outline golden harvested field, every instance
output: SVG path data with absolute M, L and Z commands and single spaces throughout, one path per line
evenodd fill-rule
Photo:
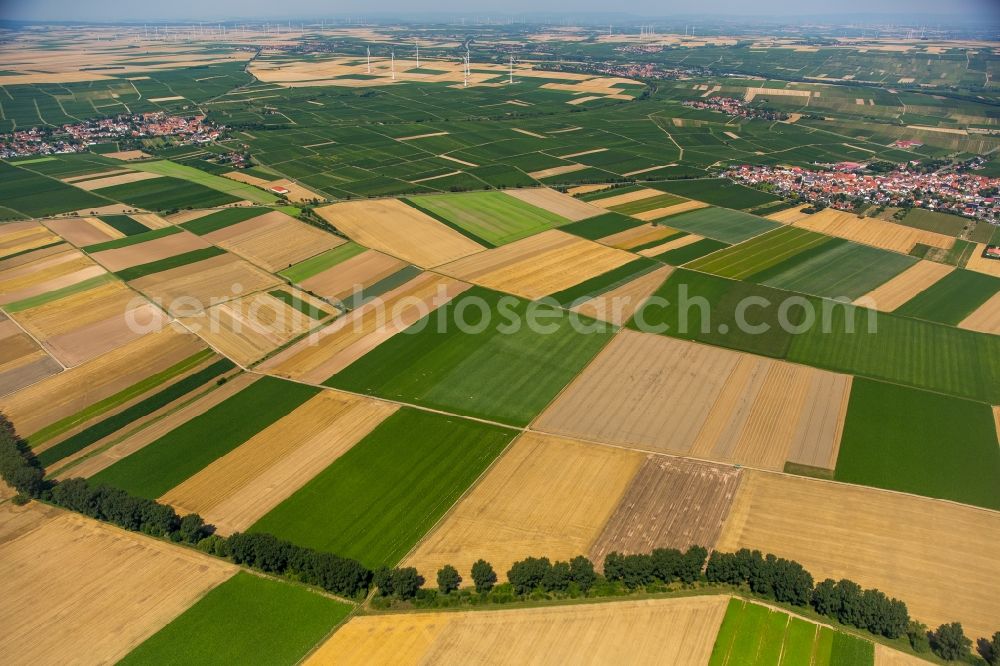
M 362 245 L 378 250 L 424 268 L 430 268 L 484 250 L 482 246 L 423 213 L 396 199 L 384 199 L 340 203 L 316 209 L 316 213 L 340 231 Z
M 587 165 L 575 163 L 572 164 L 534 171 L 529 173 L 528 175 L 536 179 L 542 179 L 581 170 L 588 168 Z
M 972 330 L 1000 335 L 1000 293 L 997 293 L 958 324 L 959 327 Z
M 915 264 L 868 293 L 856 299 L 855 303 L 885 312 L 891 312 L 950 273 L 954 267 L 930 261 L 922 260 Z
M 676 229 L 663 225 L 649 223 L 621 231 L 599 239 L 600 243 L 613 247 L 626 250 L 642 245 L 661 240 L 678 233 Z
M 45 426 L 67 417 L 144 379 L 176 364 L 203 349 L 205 345 L 197 338 L 174 324 L 160 331 L 147 334 L 123 346 L 76 367 L 43 380 L 2 399 L 0 409 L 16 425 L 20 435 L 27 437 Z
M 527 189 L 520 189 L 506 190 L 505 193 L 529 204 L 548 211 L 572 221 L 577 221 L 602 214 L 603 210 L 592 204 L 577 199 L 557 191 L 547 188 L 531 188 Z
M 986 246 L 982 243 L 977 243 L 975 248 L 965 268 L 978 272 L 1000 277 L 1000 260 L 986 258 L 982 256 Z
M 222 386 L 214 385 L 193 397 L 187 396 L 176 403 L 167 406 L 149 420 L 130 425 L 130 429 L 114 435 L 60 462 L 60 469 L 55 472 L 55 478 L 83 477 L 88 478 L 155 441 L 175 428 L 231 397 L 259 379 L 259 375 L 244 373 L 231 376 Z M 214 356 L 209 362 L 218 358 Z
M 182 317 L 179 321 L 213 347 L 243 367 L 247 367 L 287 342 L 317 326 L 321 323 L 266 292 L 260 292 L 216 305 L 191 317 Z M 338 312 L 331 306 L 318 302 L 302 292 L 293 289 L 295 295 L 319 308 L 328 315 Z
M 872 218 L 859 218 L 853 213 L 828 208 L 794 222 L 795 226 L 822 233 L 906 254 L 918 243 L 945 249 L 951 248 L 955 241 L 953 237 Z
M 371 285 L 406 267 L 406 262 L 374 250 L 366 250 L 361 253 L 307 279 L 301 283 L 302 288 L 330 299 L 344 300 L 354 292 L 356 288 Z
M 81 292 L 21 311 L 13 315 L 23 328 L 41 341 L 51 354 L 67 367 L 75 366 L 134 340 L 147 331 L 165 325 L 169 319 L 162 311 L 119 281 L 113 279 Z
M 306 665 L 431 664 L 464 666 L 468 664 L 506 663 L 560 666 L 564 664 L 670 664 L 674 666 L 699 666 L 707 664 L 730 597 L 718 595 L 686 598 L 608 602 L 512 610 L 391 614 L 354 617 L 306 659 Z
M 571 187 L 567 190 L 567 195 L 574 196 L 581 195 L 606 189 L 611 186 L 608 184 L 589 184 L 585 185 L 582 185 Z
M 28 335 L 13 321 L 0 312 L 0 396 L 8 394 L 38 381 L 63 369 L 59 362 L 52 358 Z
M 995 620 L 1000 617 L 1000 582 L 995 574 L 1000 568 L 1000 551 L 995 547 L 1000 528 L 1000 513 L 959 504 L 859 486 L 747 470 L 717 547 L 730 552 L 746 546 L 798 561 L 819 580 L 849 578 L 866 587 L 875 587 L 906 602 L 912 616 L 931 627 L 957 620 L 962 623 L 968 636 L 987 636 L 996 631 Z
M 673 267 L 663 266 L 610 291 L 590 299 L 572 308 L 573 311 L 620 326 L 624 325 L 631 317 L 635 311 L 669 276 L 673 271 Z
M 236 170 L 220 174 L 223 176 L 236 181 L 260 187 L 266 186 L 269 181 L 266 179 L 258 177 Z
M 62 245 L 57 247 L 43 249 L 5 261 L 0 263 L 0 305 L 4 305 L 66 287 L 107 272 L 78 250 Z
M 639 251 L 638 254 L 648 257 L 653 257 L 671 250 L 687 246 L 703 239 L 703 237 L 696 234 L 689 234 L 679 238 L 665 242 L 665 243 Z
M 161 497 L 160 501 L 173 505 L 180 514 L 196 512 L 216 527 L 222 535 L 244 530 L 323 470 L 399 408 L 395 405 L 331 390 L 325 390 L 320 393 L 228 454 L 217 460 Z
M 809 215 L 801 212 L 803 208 L 809 207 L 809 204 L 804 204 L 799 206 L 793 207 L 764 216 L 766 218 L 784 224 L 794 224 L 800 220 L 807 218 Z
M 140 150 L 130 150 L 128 151 L 120 151 L 103 154 L 106 157 L 126 161 L 142 159 L 150 157 L 151 156 Z
M 875 642 L 875 655 L 874 666 L 926 666 L 927 662 L 918 657 L 895 650 Z
M 78 246 L 85 246 L 108 241 L 123 237 L 121 232 L 95 217 L 86 217 L 80 218 L 72 217 L 54 219 L 46 221 L 47 226 L 53 231 L 68 241 Z
M 638 447 L 650 450 L 779 470 L 788 460 L 827 468 L 834 466 L 850 387 L 850 377 L 788 363 L 656 335 L 623 330 L 614 339 L 535 422 L 535 429 L 572 437 Z
M 556 230 L 550 230 L 443 266 L 438 269 L 448 275 L 493 289 L 510 293 L 530 299 L 536 299 L 567 288 L 618 267 L 635 259 L 635 255 L 590 241 Z
M 564 560 L 586 553 L 600 534 L 646 457 L 640 453 L 531 432 L 521 435 L 471 491 L 415 549 L 406 559 L 407 566 L 414 566 L 429 580 L 433 580 L 438 568 L 451 563 L 469 581 L 472 563 L 483 557 L 492 563 L 500 580 L 504 580 L 512 562 L 528 556 L 543 556 Z
M 709 205 L 699 201 L 689 200 L 683 202 L 655 209 L 634 214 L 632 216 L 638 219 L 649 221 L 656 220 L 692 210 L 703 208 Z
M 187 609 L 204 594 L 236 573 L 238 567 L 194 551 L 103 524 L 78 515 L 35 503 L 22 507 L 0 504 L 0 523 L 18 522 L 16 529 L 4 529 L 0 565 L 0 619 L 5 629 L 0 635 L 0 649 L 6 664 L 75 663 L 114 663 Z
M 614 207 L 646 199 L 663 195 L 662 191 L 657 190 L 650 188 L 643 188 L 634 191 L 602 198 L 594 202 L 594 204 L 609 210 Z
M 130 285 L 144 294 L 172 314 L 189 313 L 198 308 L 207 308 L 245 294 L 266 289 L 280 283 L 279 279 L 230 254 L 223 254 L 211 258 L 142 277 L 132 281 Z
M 44 226 L 32 221 L 24 221 L 0 224 L 0 256 L 5 256 L 21 252 L 59 241 L 61 239 Z
M 159 174 L 141 171 L 130 171 L 121 174 L 86 180 L 75 183 L 75 186 L 81 189 L 89 191 L 157 178 L 161 177 Z
M 283 270 L 296 263 L 345 243 L 344 239 L 301 222 L 279 211 L 274 211 L 210 233 L 206 237 L 209 241 L 235 253 L 271 272 Z
M 266 360 L 257 367 L 260 371 L 278 376 L 311 383 L 322 383 L 386 340 L 468 289 L 469 285 L 449 278 L 429 273 L 422 273 L 415 278 L 339 318 L 324 328 L 309 335 L 287 349 Z
M 647 553 L 658 547 L 670 547 L 685 550 L 693 544 L 713 549 L 729 512 L 742 476 L 739 468 L 718 465 L 653 454 L 649 454 L 635 476 L 600 536 L 590 548 L 589 556 L 597 568 L 601 569 L 608 553 Z
M 95 252 L 91 256 L 110 271 L 115 272 L 134 266 L 153 262 L 187 252 L 210 247 L 201 237 L 186 231 L 182 231 L 156 239 L 124 247 Z

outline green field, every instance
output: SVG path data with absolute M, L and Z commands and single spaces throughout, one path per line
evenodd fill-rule
M 262 377 L 236 394 L 188 421 L 138 451 L 107 468 L 90 479 L 96 484 L 103 483 L 124 489 L 134 495 L 155 499 L 249 439 L 314 396 L 321 389 L 270 377 Z
M 784 226 L 689 264 L 687 268 L 735 279 L 744 279 L 797 255 L 802 252 L 830 241 L 831 237 L 791 226 Z
M 651 184 L 651 187 L 687 198 L 705 202 L 712 205 L 735 209 L 746 209 L 760 206 L 767 203 L 776 201 L 780 198 L 773 195 L 746 187 L 723 178 L 677 180 Z
M 783 612 L 734 598 L 730 600 L 709 661 L 709 666 L 725 666 L 729 664 L 771 666 L 779 664 L 783 666 L 866 666 L 874 664 L 874 643 L 793 617 Z
M 611 212 L 568 224 L 562 227 L 561 230 L 589 240 L 596 240 L 610 235 L 646 224 L 642 220 Z
M 280 272 L 279 275 L 284 276 L 294 283 L 300 283 L 367 250 L 367 248 L 352 242 L 348 242 L 303 261 Z
M 249 531 L 270 533 L 297 544 L 354 558 L 371 568 L 395 565 L 437 521 L 508 444 L 517 431 L 468 420 L 426 412 L 404 407 L 387 419 L 317 476 L 253 525 Z
M 339 623 L 352 611 L 351 606 L 296 585 L 244 572 L 240 572 L 210 591 L 196 603 L 129 653 L 119 664 L 200 664 L 211 663 L 296 664 Z
M 662 252 L 652 256 L 656 260 L 671 266 L 680 266 L 688 263 L 729 247 L 727 243 L 707 238 L 704 238 L 684 246 Z
M 226 253 L 224 249 L 214 246 L 193 250 L 155 261 L 126 268 L 114 273 L 124 281 L 129 281 L 160 272 L 206 260 Z
M 894 311 L 895 314 L 948 324 L 958 324 L 987 301 L 1000 290 L 1000 278 L 964 269 L 956 269 L 937 282 L 908 301 Z
M 1000 510 L 1000 452 L 991 408 L 986 404 L 862 378 L 854 378 L 835 474 L 837 480 L 942 498 Z
M 962 233 L 965 227 L 971 221 L 959 216 L 918 208 L 910 208 L 901 220 L 892 220 L 901 224 L 925 230 L 952 236 L 956 236 Z
M 617 288 L 659 267 L 659 263 L 649 258 L 641 257 L 617 268 L 580 283 L 568 289 L 550 294 L 547 298 L 555 299 L 562 307 L 568 307 Z
M 129 165 L 134 169 L 179 179 L 220 192 L 227 194 L 237 200 L 248 200 L 255 203 L 266 204 L 278 202 L 278 196 L 254 186 L 227 178 L 214 175 L 193 167 L 164 160 L 158 161 L 140 162 Z
M 267 208 L 229 208 L 200 217 L 180 225 L 187 230 L 200 236 L 228 227 L 269 212 Z
M 4 208 L 16 211 L 20 215 L 2 215 L 0 219 L 14 219 L 30 217 L 41 217 L 71 211 L 101 207 L 113 203 L 103 197 L 29 170 L 33 165 L 29 164 L 27 168 L 19 168 L 0 160 L 0 203 Z
M 156 178 L 102 188 L 96 191 L 103 196 L 140 208 L 152 211 L 164 211 L 188 208 L 206 208 L 234 203 L 241 200 L 230 195 L 188 180 L 164 176 Z
M 670 194 L 664 194 L 630 202 L 611 207 L 610 210 L 626 215 L 633 215 L 644 212 L 666 207 L 677 204 L 682 203 L 687 200 L 682 197 Z
M 432 195 L 411 197 L 407 200 L 419 209 L 429 213 L 435 217 L 472 234 L 474 238 L 487 241 L 488 245 L 499 246 L 566 224 L 568 219 L 534 206 L 501 192 L 477 192 L 451 195 Z
M 739 243 L 761 234 L 779 227 L 778 223 L 743 212 L 721 208 L 710 207 L 684 212 L 664 218 L 658 221 L 678 229 L 730 244 Z
M 324 383 L 330 386 L 515 425 L 527 425 L 611 338 L 613 327 L 544 304 L 531 304 L 519 298 L 475 287 L 390 339 Z M 528 310 L 535 312 L 539 323 L 553 330 L 534 332 L 527 323 Z M 509 322 L 501 307 L 520 319 L 522 325 L 512 332 L 505 329 Z M 591 330 L 577 332 L 570 323 L 571 315 L 590 326 Z M 467 323 L 463 333 L 456 321 Z M 478 304 L 486 304 L 486 313 Z
M 85 247 L 84 249 L 91 254 L 107 250 L 117 249 L 147 242 L 182 232 L 181 228 L 173 226 L 152 230 L 147 230 L 143 232 L 104 242 L 93 244 Z
M 111 215 L 109 216 L 101 216 L 99 219 L 127 236 L 130 236 L 147 232 L 148 228 L 131 217 L 127 215 Z

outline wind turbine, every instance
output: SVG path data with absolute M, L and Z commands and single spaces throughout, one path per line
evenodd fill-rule
M 416 55 L 416 67 L 418 68 L 420 67 L 419 54 L 419 43 L 415 38 L 414 43 L 415 41 Z
M 468 65 L 468 56 L 467 54 L 463 60 L 463 87 L 467 87 L 468 83 L 469 70 Z
M 513 78 L 513 56 L 511 53 L 509 63 L 509 84 L 513 84 L 514 83 Z
M 367 65 L 367 74 L 371 74 L 370 50 L 370 47 L 366 47 Z
M 394 64 L 394 49 L 392 49 L 391 52 L 391 76 L 393 81 L 397 80 L 396 79 L 395 69 Z

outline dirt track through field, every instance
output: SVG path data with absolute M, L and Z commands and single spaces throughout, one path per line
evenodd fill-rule
M 396 199 L 345 202 L 316 209 L 316 213 L 340 231 L 362 245 L 378 250 L 425 268 L 436 266 L 484 250 L 482 246 L 418 210 Z
M 365 666 L 378 663 L 456 665 L 496 663 L 554 666 L 578 663 L 601 664 L 670 664 L 674 666 L 702 666 L 708 662 L 729 598 L 721 595 L 673 599 L 645 600 L 558 606 L 529 609 L 441 613 L 405 613 L 354 617 L 306 660 L 307 666 L 333 664 Z
M 628 489 L 599 537 L 590 548 L 589 557 L 600 571 L 607 553 L 648 553 L 655 548 L 668 547 L 684 550 L 693 545 L 713 548 L 727 516 L 741 479 L 741 470 L 737 468 L 650 454 L 631 481 Z
M 452 563 L 467 581 L 474 561 L 484 557 L 492 563 L 500 579 L 504 580 L 512 562 L 527 556 L 543 556 L 564 560 L 587 553 L 592 543 L 599 535 L 645 458 L 639 453 L 528 432 L 522 435 L 475 487 L 416 548 L 406 560 L 407 565 L 416 567 L 428 580 L 432 580 L 441 566 Z
M 761 357 L 624 329 L 537 420 L 534 427 L 541 431 L 671 453 L 780 470 L 790 457 L 818 462 L 825 468 L 834 465 L 850 384 L 849 377 Z
M 856 299 L 855 303 L 876 309 L 885 312 L 890 312 L 896 309 L 949 274 L 954 268 L 944 264 L 924 260 L 920 261 L 866 294 Z
M 995 547 L 1000 521 L 998 512 L 887 491 L 819 480 L 747 470 L 717 547 L 729 553 L 743 547 L 755 548 L 800 562 L 817 580 L 846 578 L 906 601 L 911 615 L 929 626 L 959 620 L 970 637 L 991 635 L 1000 612 L 1000 582 L 994 574 L 1000 570 L 1000 551 Z
M 567 234 L 557 230 L 549 230 L 524 239 L 441 266 L 438 270 L 445 274 L 489 288 L 514 294 L 530 299 L 537 299 L 573 286 L 583 281 L 619 267 L 635 259 L 635 255 Z
M 348 450 L 398 408 L 393 405 L 326 389 L 243 444 L 165 494 L 159 500 L 173 506 L 181 513 L 196 512 L 225 535 L 246 529 Z
M 0 505 L 0 523 L 18 523 L 17 527 L 4 529 L 0 567 L 0 622 L 5 628 L 0 634 L 0 650 L 6 664 L 114 663 L 193 604 L 201 596 L 233 575 L 238 568 L 224 561 L 148 537 L 126 532 L 72 513 L 33 503 L 24 507 L 14 507 L 7 503 Z

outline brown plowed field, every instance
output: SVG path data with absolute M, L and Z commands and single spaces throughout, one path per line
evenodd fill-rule
M 7 223 L 0 225 L 0 256 L 10 255 L 59 241 L 60 238 L 44 226 L 31 220 L 19 222 Z
M 857 299 L 855 303 L 885 312 L 891 312 L 950 273 L 954 268 L 950 266 L 929 261 L 921 260 L 893 278 Z
M 306 666 L 387 664 L 406 665 L 427 664 L 465 666 L 472 664 L 531 664 L 541 666 L 562 666 L 566 664 L 669 664 L 673 666 L 700 666 L 707 664 L 730 597 L 720 595 L 673 599 L 644 600 L 556 606 L 530 609 L 436 613 L 404 613 L 354 617 L 305 660 Z
M 68 241 L 78 246 L 85 246 L 108 241 L 123 237 L 122 233 L 95 217 L 88 217 L 59 218 L 46 221 L 46 225 L 52 230 Z
M 206 239 L 272 272 L 283 270 L 292 265 L 345 243 L 344 239 L 301 222 L 279 211 L 273 211 L 205 235 Z
M 590 299 L 571 309 L 588 316 L 620 326 L 624 325 L 631 317 L 635 311 L 669 276 L 673 268 L 664 266 L 631 281 L 617 288 Z
M 693 545 L 713 548 L 727 516 L 741 478 L 741 469 L 663 456 L 650 454 L 636 474 L 600 536 L 590 548 L 589 557 L 600 571 L 607 553 L 647 553 L 658 547 L 670 547 L 684 550 Z
M 217 460 L 161 497 L 160 501 L 173 505 L 180 514 L 196 512 L 223 534 L 244 530 L 306 483 L 363 438 L 399 407 L 394 405 L 326 389 L 228 454 Z
M 104 274 L 105 270 L 79 251 L 62 244 L 52 252 L 48 249 L 18 257 L 0 265 L 0 306 L 42 294 L 78 283 L 84 280 Z
M 307 290 L 327 298 L 343 300 L 352 294 L 357 287 L 369 286 L 389 276 L 405 267 L 406 263 L 396 258 L 374 250 L 367 250 L 302 282 L 301 286 Z
M 209 244 L 196 235 L 185 231 L 173 234 L 129 246 L 101 251 L 93 254 L 93 258 L 104 266 L 110 271 L 115 272 L 131 267 L 156 261 L 184 253 L 209 247 Z
M 391 199 L 337 203 L 314 211 L 341 232 L 363 245 L 402 259 L 417 266 L 429 268 L 484 250 L 482 246 L 425 214 L 398 200 Z
M 529 204 L 548 211 L 572 221 L 577 221 L 605 213 L 602 209 L 588 203 L 548 188 L 522 189 L 506 190 L 505 193 Z
M 2 313 L 0 313 L 0 396 L 6 395 L 62 370 L 62 366 L 48 355 L 35 341 Z
M 939 500 L 821 480 L 747 470 L 716 548 L 729 553 L 745 546 L 798 561 L 818 580 L 847 578 L 905 601 L 912 617 L 934 628 L 944 622 L 961 621 L 969 637 L 991 636 L 1000 613 L 1000 550 L 995 547 L 1000 528 L 1000 513 Z
M 537 299 L 567 288 L 618 267 L 635 259 L 635 255 L 567 234 L 557 230 L 549 230 L 521 240 L 462 259 L 438 268 L 442 273 L 489 288 L 510 293 L 530 299 Z
M 187 609 L 204 594 L 236 573 L 238 567 L 195 551 L 102 524 L 79 515 L 34 503 L 21 508 L 5 503 L 0 506 L 0 524 L 15 522 L 20 526 L 4 530 L 0 566 L 0 621 L 5 628 L 0 634 L 0 650 L 6 664 L 114 663 Z
M 428 580 L 432 580 L 441 566 L 452 563 L 466 580 L 470 580 L 471 565 L 481 557 L 493 563 L 499 579 L 504 580 L 512 562 L 528 556 L 542 556 L 564 560 L 587 553 L 615 509 L 645 457 L 640 453 L 529 432 L 522 435 L 470 492 L 418 546 L 406 560 L 407 565 L 416 567 Z
M 469 288 L 468 284 L 430 273 L 423 273 L 399 287 L 339 318 L 324 328 L 309 335 L 285 350 L 266 360 L 257 367 L 261 372 L 312 383 L 322 383 L 386 340 Z
M 77 413 L 83 409 L 187 358 L 204 348 L 204 344 L 195 336 L 172 325 L 158 332 L 147 334 L 136 340 L 74 368 L 47 378 L 0 400 L 0 409 L 16 426 L 21 435 L 27 437 L 45 426 Z
M 793 452 L 799 458 L 834 462 L 850 381 L 846 376 L 723 349 L 624 329 L 537 420 L 535 429 L 590 440 L 634 446 L 650 450 L 781 470 Z

